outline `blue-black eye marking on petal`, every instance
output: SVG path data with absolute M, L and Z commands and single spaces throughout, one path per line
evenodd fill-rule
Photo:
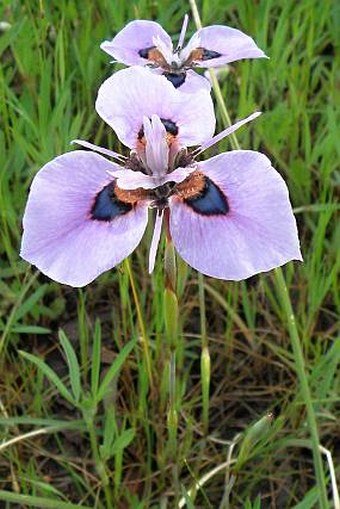
M 163 75 L 172 83 L 175 88 L 179 88 L 184 83 L 186 78 L 186 72 L 180 73 L 164 72 Z
M 155 46 L 151 46 L 151 47 L 144 48 L 138 51 L 139 56 L 142 58 L 149 59 L 149 55 L 150 51 L 155 49 Z
M 171 120 L 169 119 L 164 119 L 162 118 L 160 119 L 165 128 L 167 132 L 175 136 L 177 136 L 178 132 L 178 128 L 176 124 Z
M 178 132 L 178 128 L 176 124 L 171 120 L 169 119 L 164 119 L 162 118 L 160 119 L 165 128 L 168 133 L 174 136 L 177 136 Z M 143 126 L 142 126 L 139 131 L 137 136 L 140 141 L 144 136 L 144 130 Z
M 104 187 L 96 196 L 95 201 L 92 207 L 91 212 L 91 217 L 96 220 L 103 221 L 110 221 L 116 217 L 127 213 L 131 211 L 133 207 L 130 203 L 123 202 L 116 197 L 115 192 L 115 184 L 116 183 L 112 182 Z
M 220 57 L 221 56 L 222 56 L 221 54 L 217 52 L 212 50 L 208 50 L 204 48 L 200 48 L 202 52 L 201 60 L 204 61 Z
M 205 182 L 203 190 L 195 197 L 191 198 L 184 199 L 184 202 L 196 212 L 200 214 L 205 216 L 218 215 L 226 215 L 229 211 L 229 205 L 226 197 L 220 189 L 212 180 L 205 176 L 204 178 Z

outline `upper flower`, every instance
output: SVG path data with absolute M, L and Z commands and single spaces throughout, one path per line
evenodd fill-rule
M 189 91 L 204 86 L 209 88 L 209 83 L 206 79 L 189 70 L 194 67 L 217 67 L 235 61 L 248 58 L 261 58 L 266 56 L 262 50 L 258 48 L 253 39 L 237 29 L 216 25 L 203 28 L 194 33 L 186 46 L 184 46 L 184 41 L 189 18 L 186 14 L 179 38 L 178 44 L 174 48 L 171 38 L 159 24 L 153 21 L 143 20 L 132 21 L 125 27 L 110 41 L 104 41 L 100 47 L 119 62 L 129 65 L 136 65 L 147 66 L 161 73 L 177 87 L 181 87 L 182 91 Z

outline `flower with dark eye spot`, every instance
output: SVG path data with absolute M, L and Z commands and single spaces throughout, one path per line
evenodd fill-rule
M 137 20 L 129 23 L 110 41 L 105 41 L 101 44 L 101 48 L 119 62 L 129 65 L 137 65 L 146 66 L 158 73 L 162 73 L 176 88 L 181 88 L 182 91 L 189 92 L 201 87 L 210 88 L 208 80 L 192 71 L 192 68 L 199 67 L 205 68 L 222 66 L 241 59 L 266 58 L 265 54 L 256 44 L 253 39 L 237 29 L 225 26 L 217 25 L 202 28 L 195 32 L 185 47 L 184 44 L 185 36 L 188 24 L 188 17 L 186 14 L 177 45 L 174 47 L 171 38 L 159 24 L 153 21 L 143 20 Z
M 34 178 L 23 219 L 24 231 L 20 255 L 56 281 L 78 287 L 86 285 L 102 273 L 118 264 L 137 247 L 147 226 L 149 209 L 156 211 L 154 231 L 149 256 L 149 272 L 153 271 L 163 222 L 180 256 L 191 266 L 207 275 L 223 279 L 239 280 L 276 267 L 294 259 L 301 260 L 296 224 L 289 201 L 287 187 L 266 156 L 256 151 L 237 150 L 221 154 L 201 162 L 197 158 L 202 152 L 260 114 L 256 113 L 212 137 L 215 123 L 210 94 L 204 90 L 192 95 L 190 101 L 182 100 L 186 95 L 175 89 L 164 77 L 155 75 L 141 68 L 132 68 L 119 72 L 100 87 L 96 105 L 98 113 L 113 127 L 121 141 L 132 150 L 127 157 L 80 140 L 76 143 L 114 158 L 113 162 L 94 152 L 78 150 L 64 154 L 47 163 Z M 198 145 L 196 149 L 186 148 Z

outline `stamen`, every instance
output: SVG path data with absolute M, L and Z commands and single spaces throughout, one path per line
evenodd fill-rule
M 77 144 L 84 147 L 113 158 L 119 160 L 117 161 L 126 163 L 125 162 L 127 158 L 124 156 L 108 149 L 104 148 L 83 140 L 76 139 L 69 142 L 72 144 Z
M 148 174 L 148 170 L 144 165 L 138 154 L 135 150 L 130 150 L 130 155 L 127 159 L 125 163 L 125 167 L 136 172 L 141 172 L 145 174 Z M 143 151 L 144 149 L 144 144 L 143 146 Z
M 176 52 L 178 52 L 182 49 L 186 33 L 188 25 L 189 20 L 189 16 L 186 14 L 185 14 L 181 30 L 178 43 L 176 50 Z
M 183 148 L 178 148 L 175 154 L 174 153 L 173 167 L 175 168 L 182 167 L 180 168 L 185 168 L 190 165 L 194 163 L 191 153 L 188 153 L 188 151 L 186 147 L 181 147 Z
M 164 213 L 164 210 L 159 210 L 156 215 L 153 235 L 150 248 L 149 257 L 149 271 L 150 275 L 152 273 L 154 269 L 157 251 L 159 244 L 161 236 L 161 230 Z
M 261 112 L 256 112 L 242 120 L 227 128 L 209 140 L 204 143 L 196 149 L 191 153 L 193 157 L 197 156 L 229 135 L 240 128 L 240 127 L 256 118 L 261 115 Z

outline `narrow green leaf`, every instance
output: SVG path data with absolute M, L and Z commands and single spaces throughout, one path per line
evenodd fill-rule
M 195 509 L 194 503 L 193 502 L 189 494 L 184 487 L 183 485 L 182 488 L 183 496 L 185 500 L 185 502 L 187 509 Z
M 23 416 L 17 417 L 0 417 L 0 426 L 8 427 L 12 426 L 25 425 L 29 425 L 42 427 L 43 426 L 56 428 L 63 429 L 77 429 L 78 431 L 87 429 L 86 428 L 83 420 L 79 419 L 79 420 L 66 421 L 53 419 L 46 419 Z
M 115 440 L 113 444 L 110 452 L 112 457 L 113 456 L 119 452 L 123 451 L 133 440 L 135 436 L 135 430 L 131 428 L 130 429 L 124 430 L 119 437 Z
M 15 320 L 18 321 L 22 319 L 33 307 L 44 294 L 49 285 L 45 284 L 38 287 L 37 290 L 20 305 L 15 314 Z
M 314 486 L 311 490 L 309 490 L 303 500 L 293 507 L 293 509 L 310 509 L 314 508 L 317 503 L 319 496 L 317 487 Z
M 60 329 L 58 336 L 66 356 L 69 372 L 71 385 L 74 396 L 77 403 L 79 402 L 81 389 L 80 370 L 78 360 L 75 352 L 69 340 L 64 332 Z
M 21 507 L 27 506 L 34 507 L 41 509 L 91 509 L 91 507 L 83 505 L 75 504 L 47 498 L 27 495 L 21 495 L 8 491 L 0 490 L 0 500 L 17 504 Z
M 53 498 L 54 500 L 58 497 L 62 497 L 64 495 L 58 489 L 51 484 L 41 481 L 30 479 L 30 484 L 32 487 L 37 489 L 37 491 L 46 495 L 54 496 Z
M 59 392 L 66 400 L 75 405 L 75 402 L 72 396 L 64 384 L 55 372 L 43 361 L 39 358 L 29 353 L 19 350 L 20 355 L 21 355 L 26 359 L 33 363 L 55 386 Z
M 51 332 L 51 330 L 47 328 L 39 326 L 31 325 L 18 324 L 10 328 L 10 332 L 12 333 L 29 334 L 47 334 Z
M 109 387 L 113 379 L 117 374 L 123 364 L 136 343 L 135 338 L 125 345 L 107 372 L 100 386 L 96 395 L 95 400 L 98 403 L 104 398 L 105 394 Z
M 107 461 L 111 456 L 111 451 L 112 445 L 118 433 L 116 420 L 115 417 L 115 411 L 113 406 L 109 406 L 106 410 L 103 443 L 100 447 L 101 456 L 104 461 Z
M 2 54 L 19 35 L 20 32 L 23 28 L 27 21 L 27 19 L 23 18 L 20 22 L 16 23 L 12 26 L 9 29 L 6 33 L 2 33 L 0 41 L 0 55 L 3 55 Z

